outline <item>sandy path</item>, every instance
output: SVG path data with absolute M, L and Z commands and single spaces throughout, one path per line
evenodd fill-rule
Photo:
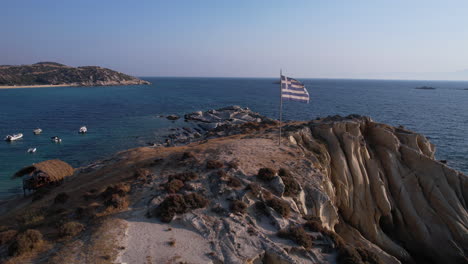
M 209 242 L 197 233 L 188 229 L 175 221 L 169 224 L 163 223 L 157 220 L 144 217 L 142 212 L 138 212 L 139 216 L 135 216 L 127 219 L 128 228 L 125 237 L 125 251 L 117 258 L 117 263 L 140 263 L 144 264 L 157 263 L 213 263 L 208 257 L 207 253 L 211 252 Z M 171 240 L 176 243 L 171 245 Z

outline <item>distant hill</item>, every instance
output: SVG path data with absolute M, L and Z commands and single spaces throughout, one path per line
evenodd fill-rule
M 73 67 L 54 62 L 40 62 L 30 65 L 18 65 L 20 66 L 4 65 L 0 65 L 0 86 L 18 86 L 41 85 L 62 85 L 85 86 L 125 85 L 133 85 L 150 84 L 149 82 L 121 73 L 110 69 L 94 66 Z

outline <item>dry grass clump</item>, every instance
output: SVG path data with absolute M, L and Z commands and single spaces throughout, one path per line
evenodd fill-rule
M 300 226 L 294 226 L 296 227 L 291 227 L 279 231 L 278 234 L 279 237 L 289 239 L 293 241 L 307 249 L 311 248 L 313 246 L 313 242 L 311 236 L 306 233 L 304 229 Z
M 176 194 L 168 196 L 154 211 L 154 215 L 158 216 L 163 222 L 169 222 L 173 219 L 176 214 L 182 214 L 187 212 L 192 209 L 202 208 L 208 205 L 209 201 L 203 196 L 195 193 L 184 195 Z
M 198 174 L 197 174 L 193 172 L 181 172 L 183 173 L 174 174 L 169 176 L 168 179 L 170 181 L 174 179 L 180 180 L 180 181 L 184 182 L 198 179 Z
M 257 176 L 260 180 L 265 181 L 270 181 L 274 178 L 276 173 L 275 170 L 274 170 L 270 168 L 262 168 L 260 169 L 259 170 Z
M 28 252 L 30 252 L 40 247 L 43 242 L 43 237 L 40 231 L 32 229 L 29 229 L 24 232 L 17 235 L 13 242 L 8 248 L 8 254 L 11 256 L 18 256 Z
M 246 214 L 247 204 L 239 200 L 235 200 L 231 202 L 230 207 L 231 212 L 237 214 Z
M 299 184 L 294 178 L 290 172 L 287 169 L 281 168 L 278 173 L 278 174 L 281 178 L 285 186 L 284 196 L 294 197 L 300 194 L 301 188 Z
M 64 192 L 60 192 L 62 193 L 57 194 L 55 198 L 54 199 L 54 204 L 62 204 L 66 203 L 66 201 L 70 198 L 68 194 Z
M 283 217 L 287 218 L 290 214 L 290 205 L 286 202 L 280 199 L 276 198 L 272 198 L 267 201 L 267 205 L 272 208 L 279 214 Z
M 165 184 L 165 188 L 167 192 L 172 194 L 176 193 L 181 189 L 184 187 L 184 182 L 180 180 L 176 179 L 173 179 Z
M 206 164 L 206 168 L 209 169 L 219 169 L 224 167 L 224 164 L 221 162 L 217 160 L 207 160 Z
M 268 209 L 266 204 L 264 203 L 266 202 L 261 201 L 257 201 L 257 203 L 256 201 L 254 205 L 255 211 L 255 212 L 261 215 L 268 215 Z
M 20 215 L 16 218 L 18 222 L 21 226 L 30 228 L 35 227 L 40 225 L 44 222 L 45 218 L 45 211 L 43 210 L 35 210 L 31 211 L 29 210 Z
M 78 235 L 80 232 L 84 230 L 84 225 L 78 222 L 72 221 L 65 223 L 59 227 L 59 233 L 61 237 L 65 237 L 74 236 Z
M 0 232 L 0 245 L 3 245 L 8 243 L 16 236 L 18 232 L 15 230 L 5 230 L 7 231 Z
M 84 207 L 86 206 L 81 206 L 77 208 L 76 207 L 74 215 L 76 219 L 87 219 L 87 218 L 91 219 L 96 217 L 96 207 L 94 206 L 90 206 Z

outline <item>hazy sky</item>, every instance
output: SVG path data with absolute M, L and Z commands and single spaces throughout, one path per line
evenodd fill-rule
M 454 79 L 468 79 L 468 1 L 395 0 L 391 1 L 365 0 L 360 1 L 330 0 L 325 1 L 247 0 L 226 1 L 196 0 L 189 1 L 173 0 L 169 1 L 67 0 L 0 0 L 0 64 L 28 64 L 40 61 L 55 61 L 74 66 L 99 65 L 139 76 L 221 76 L 268 77 L 277 76 L 280 68 L 289 75 L 301 77 L 350 78 Z

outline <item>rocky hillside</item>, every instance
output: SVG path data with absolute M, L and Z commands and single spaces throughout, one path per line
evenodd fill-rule
M 0 234 L 0 253 L 4 260 L 15 264 L 29 259 L 36 263 L 399 263 L 467 263 L 468 244 L 467 227 L 468 177 L 433 159 L 435 148 L 424 136 L 404 129 L 373 122 L 370 118 L 357 116 L 330 117 L 309 122 L 296 122 L 285 125 L 282 145 L 278 146 L 278 130 L 274 121 L 262 118 L 250 119 L 256 114 L 247 109 L 228 108 L 185 116 L 208 124 L 212 121 L 222 124 L 200 132 L 199 141 L 186 145 L 137 148 L 120 153 L 113 157 L 80 169 L 61 186 L 37 192 L 30 196 L 2 204 L 0 221 L 3 230 Z M 226 120 L 242 120 L 227 126 Z
M 124 85 L 130 85 L 149 84 L 149 82 L 115 71 L 105 68 L 94 66 L 72 67 L 57 63 L 51 62 L 41 62 L 36 64 L 28 65 L 12 66 L 8 65 L 0 66 L 0 86 L 18 86 L 41 85 L 61 85 L 84 86 Z

